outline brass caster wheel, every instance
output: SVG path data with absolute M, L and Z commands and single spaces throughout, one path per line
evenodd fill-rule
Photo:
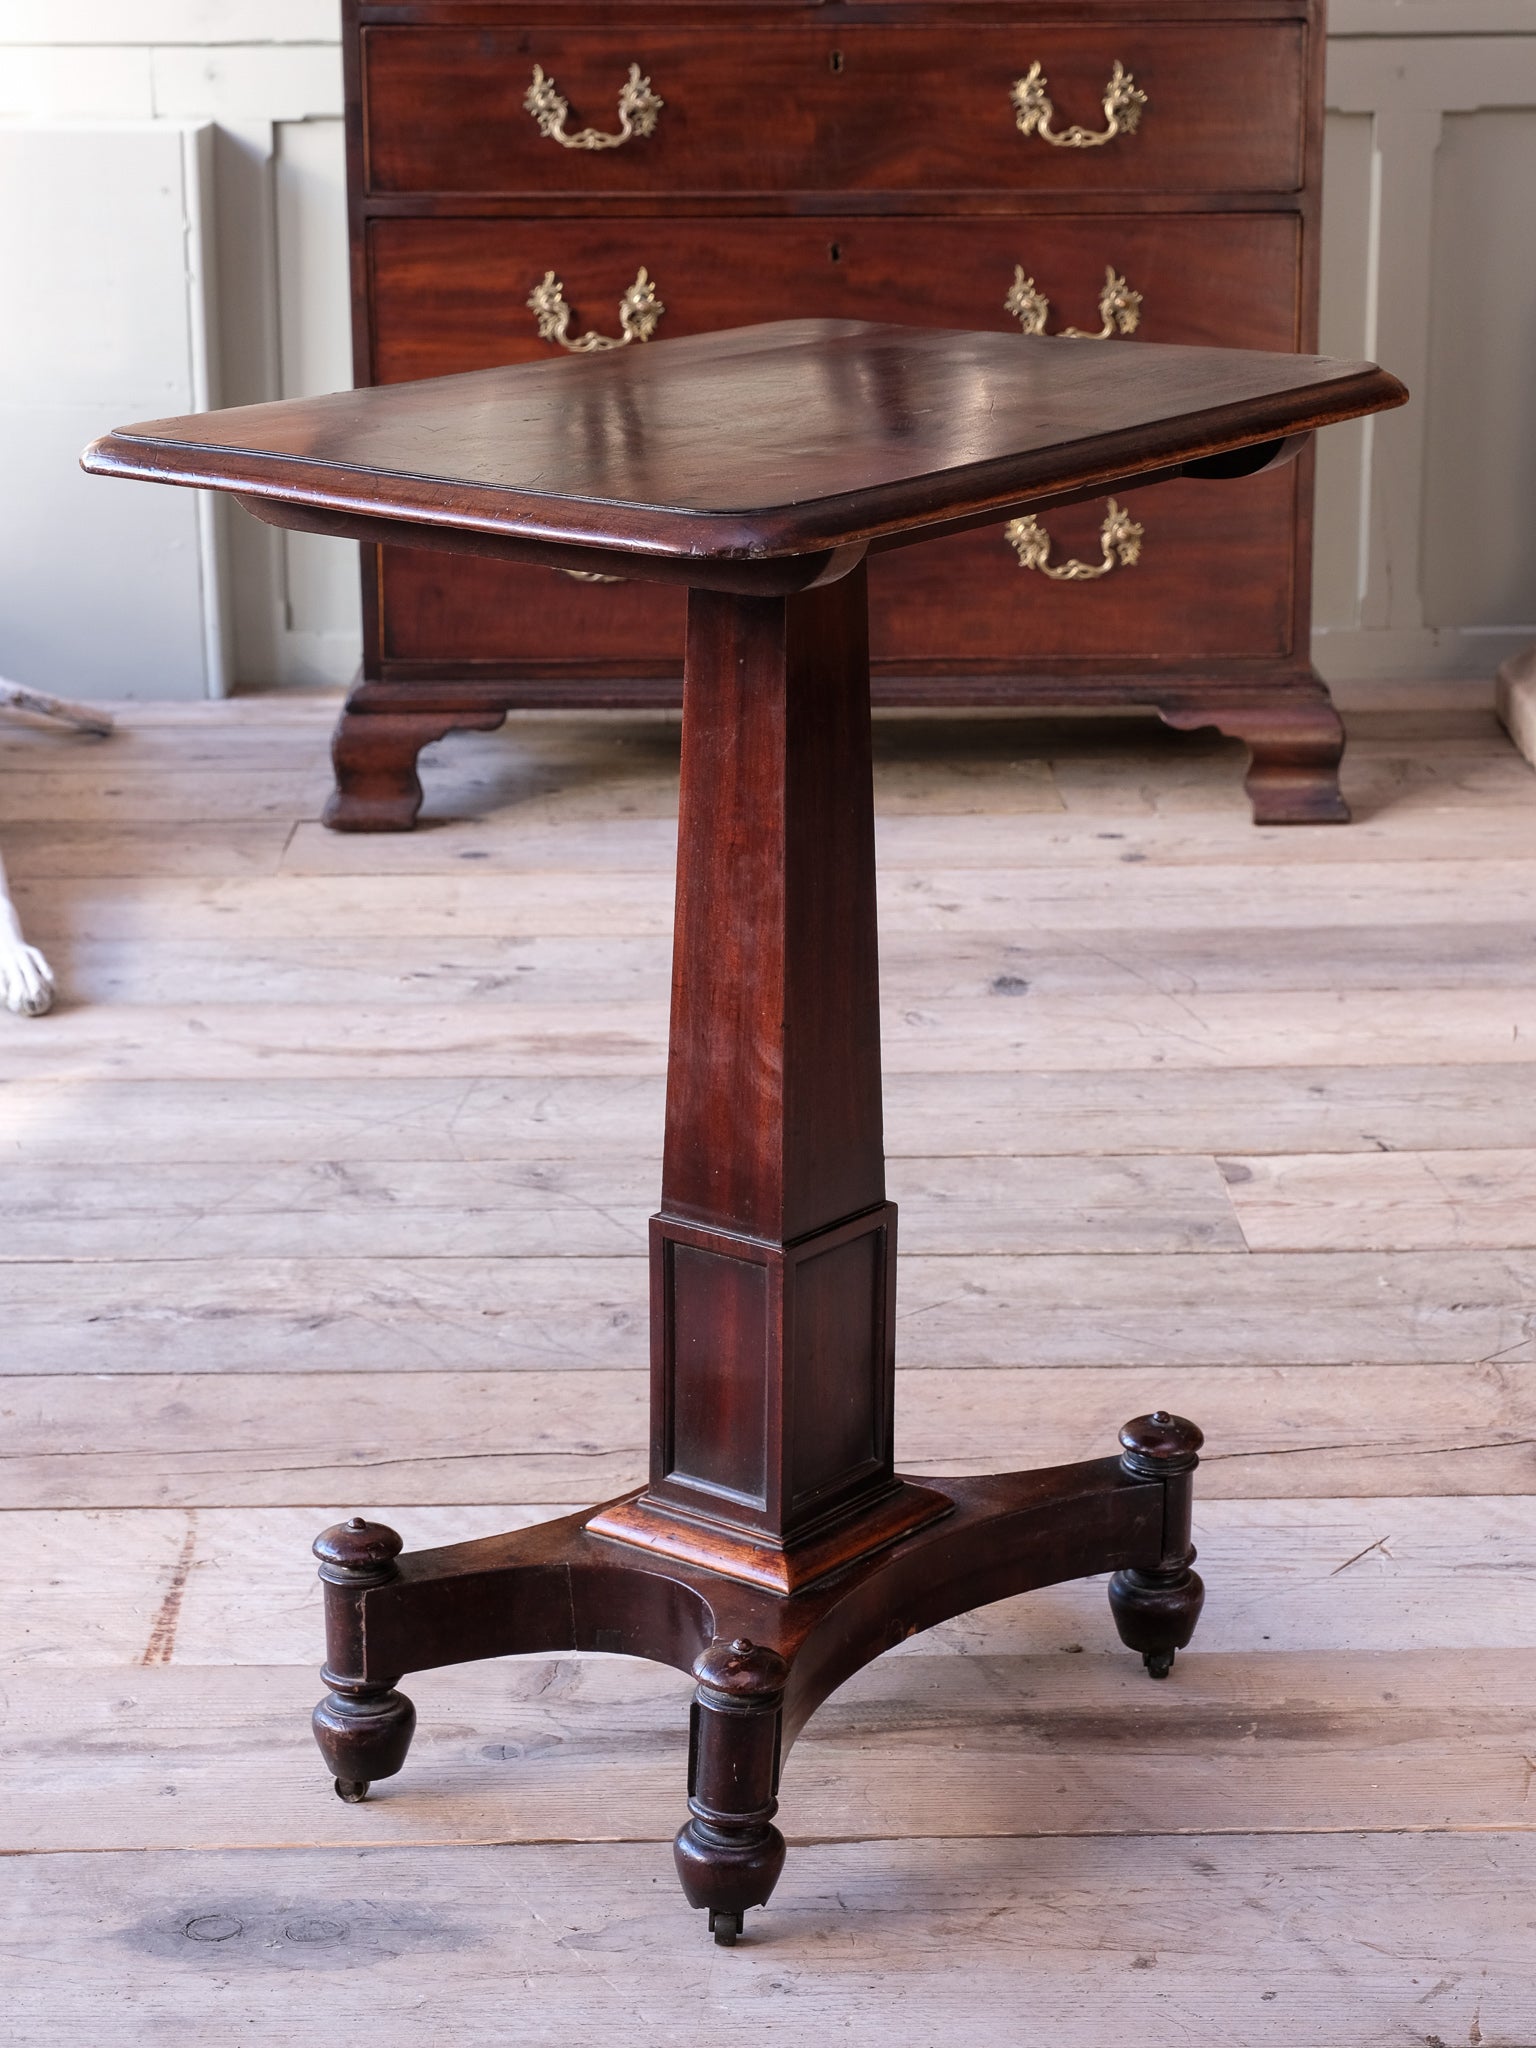
M 333 1780 L 336 1797 L 347 1803 L 360 1803 L 364 1801 L 369 1791 L 371 1781 L 338 1778 Z
M 1159 1680 L 1166 1679 L 1170 1674 L 1174 1664 L 1176 1651 L 1171 1648 L 1165 1651 L 1144 1653 L 1144 1663 L 1149 1676 Z
M 734 1946 L 742 1931 L 744 1915 L 740 1912 L 714 1910 L 709 1913 L 708 1926 L 717 1946 Z

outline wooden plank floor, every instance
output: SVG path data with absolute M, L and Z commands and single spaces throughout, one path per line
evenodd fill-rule
M 511 1660 L 412 1680 L 422 1725 L 408 1769 L 359 1809 L 335 1801 L 306 1731 L 320 1647 L 309 1538 L 345 1512 L 375 1510 L 419 1547 L 520 1524 L 634 1483 L 644 1471 L 644 1224 L 658 1180 L 677 755 L 672 719 L 528 717 L 433 750 L 427 824 L 413 837 L 335 838 L 318 828 L 331 702 L 306 696 L 129 709 L 109 743 L 15 726 L 0 732 L 0 826 L 20 908 L 68 992 L 48 1021 L 0 1020 L 0 1290 L 5 1294 L 0 1939 L 7 2043 L 505 2048 L 608 2040 L 664 2048 L 745 2033 L 770 2047 L 1390 2048 L 1534 2048 L 1536 2015 L 1536 781 L 1475 694 L 1429 689 L 1358 695 L 1348 829 L 1253 830 L 1232 746 L 1132 722 L 883 719 L 878 778 L 891 1186 L 903 1209 L 898 1449 L 911 1466 L 967 1471 L 1105 1454 L 1129 1414 L 1170 1404 L 1207 1428 L 1196 1528 L 1210 1600 L 1195 1647 L 1158 1687 L 1116 1646 L 1099 1581 L 998 1605 L 911 1642 L 851 1683 L 814 1721 L 785 1772 L 786 1878 L 737 1951 L 715 1952 L 676 1891 L 667 1843 L 681 1816 L 686 1682 L 619 1659 Z

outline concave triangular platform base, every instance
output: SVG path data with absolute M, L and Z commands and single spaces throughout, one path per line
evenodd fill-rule
M 843 1559 L 787 1588 L 609 1533 L 650 1523 L 635 1494 L 590 1511 L 491 1538 L 405 1555 L 393 1531 L 359 1520 L 326 1532 L 317 1545 L 326 1589 L 330 1694 L 315 1713 L 316 1736 L 342 1796 L 351 1800 L 403 1766 L 416 1716 L 395 1684 L 406 1671 L 517 1653 L 623 1652 L 691 1670 L 698 1682 L 692 1713 L 688 1797 L 690 1815 L 677 1840 L 677 1865 L 687 1898 L 708 1913 L 717 1941 L 734 1941 L 748 1907 L 767 1901 L 785 1854 L 773 1820 L 782 1757 L 817 1706 L 861 1666 L 908 1637 L 978 1605 L 1064 1580 L 1110 1571 L 1112 1613 L 1122 1638 L 1161 1677 L 1193 1633 L 1203 1595 L 1188 1541 L 1190 1481 L 1200 1437 L 1193 1425 L 1159 1414 L 1126 1426 L 1123 1457 L 981 1478 L 901 1479 L 887 1502 L 826 1538 L 843 1546 Z M 922 1518 L 902 1534 L 890 1525 L 904 1515 Z M 810 1573 L 814 1548 L 795 1564 Z

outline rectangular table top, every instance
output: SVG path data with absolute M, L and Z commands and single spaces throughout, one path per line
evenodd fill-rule
M 1250 351 L 923 329 L 852 321 L 804 320 L 759 325 L 578 357 L 142 423 L 112 432 L 85 452 L 89 471 L 230 490 L 260 499 L 476 533 L 713 562 L 794 556 L 1009 512 L 1038 498 L 1132 479 L 1404 402 L 1406 393 L 1393 377 L 1369 364 Z

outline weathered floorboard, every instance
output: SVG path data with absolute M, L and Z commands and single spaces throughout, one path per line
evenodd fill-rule
M 1439 927 L 1290 929 L 1260 936 L 1231 927 L 1150 934 L 1109 929 L 1086 941 L 1059 932 L 1034 935 L 911 933 L 888 939 L 881 951 L 881 982 L 888 1011 L 965 1001 L 987 1011 L 1064 996 L 1135 1005 L 1150 993 L 1185 998 L 1276 991 L 1303 1001 L 1324 989 L 1331 993 L 1494 987 L 1528 990 L 1536 983 L 1536 923 L 1490 922 Z M 313 1006 L 468 1003 L 493 1009 L 536 1003 L 555 1008 L 625 999 L 650 1004 L 666 1002 L 672 950 L 666 935 L 530 936 L 511 932 L 440 937 L 432 943 L 389 936 L 269 939 L 232 950 L 226 941 L 165 938 L 148 947 L 136 940 L 64 938 L 52 946 L 76 1002 L 189 1006 L 262 1002 Z
M 1230 873 L 1220 867 L 1124 862 L 1039 869 L 981 863 L 977 866 L 885 870 L 880 888 L 881 935 L 932 932 L 1008 934 L 1243 927 L 1251 931 L 1454 924 L 1474 896 L 1481 921 L 1536 920 L 1536 855 L 1289 865 L 1279 858 Z M 660 862 L 646 871 L 537 869 L 510 880 L 460 863 L 449 874 L 258 875 L 31 881 L 14 891 L 33 923 L 51 936 L 195 940 L 239 935 L 241 941 L 383 934 L 434 941 L 468 934 L 637 935 L 671 930 L 672 876 Z
M 1044 1366 L 1515 1364 L 1536 1361 L 1536 1251 L 1403 1253 L 1172 1253 L 1156 1255 L 914 1256 L 903 1263 L 897 1310 L 897 1360 L 921 1369 Z M 3 1268 L 11 1358 L 37 1372 L 142 1372 L 263 1372 L 288 1359 L 319 1371 L 642 1369 L 649 1354 L 644 1260 L 596 1258 L 252 1259 L 215 1263 L 166 1259 L 124 1263 L 15 1262 Z
M 558 1506 L 414 1506 L 372 1489 L 311 1507 L 158 1510 L 13 1510 L 6 1518 L 7 1545 L 0 1549 L 0 1592 L 10 1619 L 10 1655 L 17 1665 L 136 1667 L 146 1663 L 314 1664 L 321 1658 L 321 1612 L 310 1544 L 319 1530 L 364 1506 L 418 1549 L 485 1536 L 548 1518 Z M 1194 1528 L 1209 1597 L 1198 1635 L 1201 1654 L 1535 1648 L 1536 1496 L 1444 1499 L 1428 1515 L 1420 1499 L 1201 1501 Z M 940 1647 L 965 1654 L 1038 1656 L 1075 1642 L 1104 1648 L 1114 1643 L 1101 1581 L 1084 1581 L 1035 1592 L 952 1621 L 888 1655 L 895 1658 Z
M 0 1074 L 0 1159 L 78 1163 L 179 1162 L 429 1161 L 611 1158 L 632 1151 L 650 1160 L 659 1185 L 663 1119 L 661 1075 L 482 1078 L 332 1076 L 322 1079 L 17 1079 Z M 1237 1156 L 1463 1149 L 1471 1144 L 1536 1149 L 1536 1089 L 1521 1066 L 1454 1065 L 1379 1069 L 1340 1067 L 888 1076 L 884 1087 L 889 1158 L 1218 1154 Z
M 1536 1150 L 1511 1145 L 1503 1149 L 1368 1153 L 1350 1157 L 1228 1158 L 1221 1162 L 1245 1239 L 1256 1250 L 1505 1248 L 1536 1243 Z
M 501 1498 L 530 1503 L 606 1497 L 642 1483 L 648 1466 L 647 1373 L 571 1370 L 473 1374 L 457 1372 L 55 1375 L 0 1380 L 7 1440 L 0 1466 L 0 1507 L 188 1507 L 320 1503 L 381 1488 L 396 1502 L 449 1505 Z M 905 1370 L 900 1375 L 896 1455 L 910 1471 L 966 1473 L 1111 1456 L 1122 1421 L 1160 1405 L 1197 1416 L 1206 1433 L 1200 1500 L 1536 1493 L 1536 1364 L 1245 1368 L 1173 1364 L 1128 1368 Z
M 809 1840 L 1199 1834 L 1325 1834 L 1354 1829 L 1433 1831 L 1531 1827 L 1529 1710 L 1536 1651 L 1210 1655 L 1192 1650 L 1178 1661 L 1175 1682 L 1152 1689 L 1138 1661 L 1106 1643 L 1101 1629 L 1090 1647 L 1025 1656 L 911 1655 L 870 1665 L 817 1712 L 797 1744 L 783 1776 L 783 1817 L 790 1836 Z M 319 1686 L 312 1669 L 185 1665 L 128 1672 L 41 1667 L 10 1676 L 0 1802 L 19 1818 L 6 1846 L 23 1851 L 398 1846 L 408 1842 L 671 1841 L 683 1802 L 690 1686 L 686 1674 L 617 1659 L 514 1659 L 411 1676 L 420 1729 L 405 1770 L 354 1811 L 335 1799 L 307 1727 Z M 76 1774 L 88 1767 L 95 1797 L 81 1801 Z
M 789 1762 L 783 1820 L 797 1847 L 778 1895 L 734 1955 L 716 1955 L 678 1906 L 664 1840 L 681 1817 L 685 1681 L 620 1659 L 519 1660 L 416 1677 L 423 1726 L 407 1770 L 359 1810 L 332 1798 L 306 1729 L 321 1648 L 312 1536 L 364 1508 L 420 1547 L 523 1525 L 629 1483 L 643 1470 L 644 1224 L 657 1181 L 676 806 L 676 717 L 525 717 L 430 750 L 425 828 L 407 837 L 334 837 L 316 825 L 334 697 L 126 707 L 109 743 L 7 725 L 0 754 L 4 846 L 25 916 L 57 956 L 65 1001 L 44 1023 L 0 1022 L 0 1275 L 8 1341 L 0 1388 L 0 1606 L 7 1618 L 0 1798 L 0 1950 L 8 2043 L 490 2044 L 759 2042 L 1169 2048 L 1536 2044 L 1529 1702 L 1536 1655 L 1536 1171 L 1536 783 L 1465 685 L 1355 690 L 1347 832 L 1253 830 L 1233 744 L 1125 721 L 881 718 L 876 733 L 891 1184 L 902 1204 L 899 1451 L 908 1466 L 968 1470 L 1106 1454 L 1127 1414 L 1167 1402 L 1208 1428 L 1195 1531 L 1210 1596 L 1196 1643 L 1159 1687 L 1115 1643 L 1101 1580 L 1057 1587 L 958 1618 L 890 1653 L 828 1703 Z
M 1410 990 L 1193 995 L 1148 993 L 1111 1004 L 1081 996 L 1043 997 L 1032 1003 L 940 1000 L 882 1011 L 882 1056 L 888 1073 L 1126 1070 L 1447 1064 L 1525 1064 L 1536 1037 L 1536 988 L 1496 986 L 1441 991 L 1433 1004 Z M 438 1075 L 450 1077 L 660 1075 L 665 1065 L 666 1007 L 654 1002 L 474 1005 L 433 1002 L 267 1006 L 248 1002 L 61 1010 L 45 1033 L 19 1040 L 7 1063 L 15 1075 L 66 1080 L 289 1077 Z
M 166 1162 L 147 1178 L 139 1166 L 34 1166 L 0 1185 L 0 1244 L 5 1258 L 92 1260 L 368 1257 L 618 1256 L 645 1252 L 648 1217 L 658 1202 L 659 1162 L 654 1156 L 592 1154 L 577 1159 L 374 1163 L 314 1159 L 266 1170 Z M 913 1253 L 1243 1250 L 1245 1241 L 1213 1158 L 1186 1156 L 900 1160 L 890 1175 L 892 1196 L 901 1204 L 902 1244 Z
M 396 2048 L 556 2048 L 605 2036 L 667 2048 L 745 2032 L 770 2048 L 834 2039 L 858 2048 L 964 2039 L 976 2048 L 1017 2048 L 1022 2023 L 1058 2048 L 1098 2048 L 1117 2038 L 1156 2048 L 1225 2041 L 1256 2048 L 1393 2048 L 1439 2040 L 1512 2048 L 1536 2038 L 1528 1901 L 1536 1873 L 1536 1840 L 1529 1835 L 1337 1834 L 1327 1836 L 805 1844 L 799 1847 L 751 1942 L 726 1956 L 680 1936 L 674 1879 L 659 1845 L 174 1853 L 10 1858 L 0 1863 L 9 2024 L 19 2048 L 120 2037 L 188 2041 L 258 2029 L 262 2048 L 312 2048 L 316 2039 L 369 2039 Z

